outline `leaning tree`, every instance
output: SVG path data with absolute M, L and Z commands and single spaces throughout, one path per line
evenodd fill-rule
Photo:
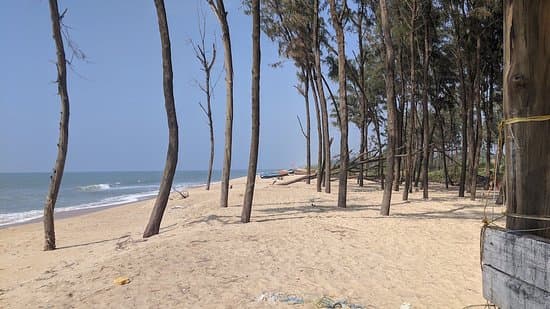
M 169 135 L 169 141 L 166 162 L 158 194 L 148 223 L 145 229 L 143 236 L 145 238 L 158 234 L 161 222 L 169 197 L 177 164 L 178 156 L 178 127 L 173 90 L 173 77 L 171 55 L 171 48 L 169 35 L 169 31 L 164 3 L 164 0 L 154 0 L 156 8 L 162 49 L 163 77 L 163 85 L 165 101 L 165 107 L 168 121 Z
M 44 231 L 45 239 L 44 250 L 53 250 L 56 248 L 54 223 L 54 210 L 64 170 L 66 158 L 68 143 L 69 115 L 69 100 L 67 88 L 67 77 L 65 53 L 61 31 L 61 22 L 64 12 L 60 17 L 57 0 L 49 0 L 49 7 L 52 26 L 53 37 L 56 45 L 57 63 L 57 77 L 58 93 L 61 99 L 61 116 L 57 158 L 55 164 L 51 177 L 49 189 L 44 207 Z

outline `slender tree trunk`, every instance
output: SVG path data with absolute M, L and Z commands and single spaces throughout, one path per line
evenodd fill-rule
M 359 94 L 360 106 L 360 123 L 359 127 L 360 131 L 360 160 L 362 161 L 367 160 L 367 106 L 366 97 L 364 92 L 365 84 L 365 73 L 364 67 L 365 61 L 363 36 L 363 20 L 365 12 L 365 3 L 361 1 L 359 8 L 357 19 L 357 39 L 359 55 L 358 60 L 359 70 L 359 81 L 361 89 Z M 365 163 L 361 163 L 359 167 L 360 170 L 358 178 L 358 183 L 360 187 L 364 186 Z
M 466 83 L 464 71 L 464 65 L 462 45 L 463 45 L 462 34 L 462 27 L 461 29 L 462 22 L 460 19 L 460 14 L 458 13 L 458 9 L 453 3 L 452 7 L 453 13 L 453 25 L 454 23 L 456 41 L 455 45 L 458 65 L 460 86 L 461 91 L 460 94 L 462 108 L 461 111 L 462 124 L 461 137 L 462 144 L 461 155 L 461 166 L 459 184 L 459 197 L 464 197 L 465 193 L 466 183 L 467 161 L 468 147 L 467 134 L 468 136 L 468 104 L 466 96 Z M 462 4 L 461 0 L 458 4 Z
M 309 90 L 310 70 L 307 68 L 302 68 L 303 84 L 303 93 L 305 106 L 306 116 L 306 130 L 305 134 L 306 142 L 306 171 L 308 176 L 312 175 L 311 174 L 311 126 L 309 102 Z M 308 184 L 312 183 L 310 177 L 306 178 L 306 183 Z
M 550 0 L 505 0 L 504 5 L 504 118 L 550 115 L 550 72 L 548 64 L 550 57 Z M 550 140 L 547 135 L 550 130 L 550 120 L 532 122 L 523 122 L 505 125 L 506 151 L 506 189 L 507 213 L 512 214 L 550 217 Z M 550 223 L 547 221 L 519 218 L 508 216 L 506 226 L 510 229 L 548 229 L 528 232 L 550 239 Z
M 210 153 L 208 173 L 206 190 L 210 190 L 211 183 L 212 177 L 212 173 L 214 157 L 215 147 L 214 133 L 211 106 L 211 100 L 210 91 L 208 91 L 207 98 L 208 123 L 209 123 L 210 145 Z M 211 74 L 208 74 L 207 81 L 208 84 L 209 82 L 210 77 L 209 75 Z
M 321 108 L 323 135 L 323 143 L 325 147 L 324 151 L 325 161 L 325 193 L 331 193 L 331 185 L 330 181 L 331 175 L 331 158 L 330 143 L 329 126 L 327 106 L 325 95 L 324 93 L 321 72 L 320 46 L 319 29 L 319 0 L 314 0 L 314 12 L 313 16 L 314 20 L 313 33 L 315 67 L 315 76 L 317 93 L 318 95 Z
M 481 44 L 481 40 L 479 35 L 477 35 L 476 44 L 476 75 L 474 85 L 474 97 L 476 112 L 476 127 L 475 146 L 474 159 L 472 163 L 472 169 L 470 185 L 471 200 L 475 200 L 476 196 L 477 186 L 477 181 L 478 169 L 480 157 L 480 153 L 482 141 L 482 135 L 481 102 L 481 66 L 480 62 Z
M 58 92 L 61 102 L 61 117 L 59 130 L 58 151 L 54 168 L 50 180 L 50 184 L 44 207 L 44 235 L 45 237 L 44 250 L 52 250 L 56 249 L 56 243 L 54 223 L 54 210 L 64 170 L 68 145 L 69 114 L 70 108 L 67 86 L 67 82 L 66 61 L 62 35 L 60 26 L 61 20 L 59 13 L 57 0 L 49 0 L 49 6 L 53 37 L 56 46 L 57 64 L 57 78 Z
M 226 77 L 225 75 L 226 85 L 226 110 L 225 133 L 224 157 L 221 182 L 221 186 L 220 207 L 228 207 L 229 183 L 231 169 L 233 118 L 233 65 L 231 43 L 230 32 L 225 8 L 223 0 L 216 0 L 216 4 L 213 0 L 206 0 L 217 17 L 222 31 L 222 39 L 224 46 L 225 57 L 224 62 Z
M 429 126 L 428 103 L 428 97 L 430 84 L 429 77 L 430 56 L 431 52 L 430 32 L 430 28 L 431 0 L 427 5 L 424 21 L 424 68 L 423 77 L 424 89 L 422 106 L 423 120 L 423 162 L 424 160 L 422 175 L 423 199 L 428 199 L 429 195 L 428 190 L 428 181 L 429 159 L 430 148 L 429 137 Z
M 386 51 L 385 60 L 386 74 L 385 78 L 388 116 L 387 127 L 387 145 L 386 158 L 387 162 L 386 181 L 380 213 L 381 215 L 388 216 L 390 211 L 393 177 L 394 177 L 394 167 L 395 145 L 397 128 L 396 127 L 396 117 L 395 88 L 394 83 L 395 79 L 394 66 L 394 55 L 393 44 L 391 34 L 391 29 L 386 2 L 386 0 L 379 0 L 380 4 L 380 11 L 384 40 Z
M 379 155 L 381 158 L 383 151 L 382 147 L 381 134 L 380 125 L 377 117 L 374 117 L 374 123 L 375 131 L 377 139 L 377 143 L 379 151 Z M 377 160 L 378 164 L 377 169 L 378 173 L 378 177 L 380 180 L 380 185 L 382 190 L 386 189 L 385 188 L 385 182 L 383 164 L 382 160 Z M 375 115 L 374 112 L 373 110 L 373 115 Z
M 491 188 L 491 179 L 492 181 L 491 172 L 491 159 L 492 137 L 492 132 L 493 110 L 493 100 L 494 90 L 493 73 L 491 69 L 488 84 L 489 82 L 489 96 L 487 102 L 485 106 L 486 134 L 487 134 L 486 139 L 486 174 L 487 182 L 485 188 L 487 190 Z
M 251 92 L 252 108 L 252 132 L 247 182 L 241 218 L 241 223 L 246 223 L 250 222 L 254 191 L 257 167 L 259 145 L 260 113 L 260 63 L 261 59 L 260 44 L 260 0 L 252 0 L 252 10 L 251 14 L 253 18 L 252 29 L 252 88 Z
M 156 201 L 148 223 L 145 229 L 143 236 L 145 238 L 158 234 L 161 222 L 169 197 L 178 160 L 178 127 L 173 90 L 173 77 L 171 55 L 171 49 L 167 19 L 163 0 L 154 0 L 156 8 L 162 48 L 163 78 L 163 85 L 165 101 L 165 107 L 168 121 L 169 135 L 169 141 L 166 162 Z
M 335 29 L 338 43 L 338 68 L 339 90 L 339 103 L 340 125 L 341 138 L 340 139 L 340 165 L 339 182 L 338 205 L 339 208 L 346 208 L 347 186 L 348 164 L 349 159 L 348 155 L 348 124 L 347 101 L 346 78 L 346 67 L 345 44 L 345 36 L 342 22 L 343 16 L 338 16 L 343 13 L 336 11 L 336 0 L 329 0 L 332 24 Z M 342 11 L 346 10 L 346 0 L 344 0 L 342 6 L 343 6 Z
M 413 168 L 414 164 L 414 157 L 412 153 L 415 151 L 415 140 L 414 136 L 416 129 L 416 90 L 415 67 L 416 61 L 414 44 L 415 40 L 415 31 L 416 9 L 416 0 L 412 0 L 411 7 L 411 29 L 409 35 L 409 46 L 411 55 L 410 62 L 410 103 L 410 114 L 407 144 L 407 152 L 405 176 L 405 187 L 403 191 L 402 199 L 407 200 L 412 187 L 412 177 L 414 170 Z
M 317 176 L 316 185 L 317 193 L 322 191 L 323 165 L 323 147 L 324 149 L 323 140 L 323 136 L 321 120 L 320 111 L 319 105 L 320 105 L 318 98 L 317 91 L 315 87 L 314 78 L 315 74 L 314 73 L 309 76 L 315 105 L 316 118 L 317 126 L 318 148 Z
M 403 154 L 403 139 L 404 135 L 403 132 L 405 129 L 404 125 L 405 105 L 405 82 L 403 64 L 403 53 L 402 48 L 400 43 L 399 46 L 398 52 L 399 56 L 399 72 L 401 83 L 401 90 L 398 109 L 397 110 L 397 142 L 396 140 L 397 148 L 397 154 L 399 155 Z M 402 160 L 400 155 L 396 160 L 395 164 L 396 164 L 394 179 L 394 191 L 399 191 L 399 187 L 401 180 L 401 164 Z
M 193 45 L 194 52 L 202 67 L 201 69 L 205 75 L 205 85 L 199 85 L 200 89 L 205 93 L 206 99 L 206 108 L 199 102 L 201 108 L 207 117 L 209 129 L 210 141 L 210 153 L 206 186 L 206 190 L 210 190 L 214 156 L 214 135 L 212 114 L 211 101 L 211 84 L 210 80 L 211 76 L 211 71 L 216 58 L 216 51 L 215 44 L 212 45 L 211 58 L 208 58 L 205 42 L 205 29 L 199 26 L 199 30 L 201 38 L 200 43 Z
M 439 126 L 441 137 L 441 145 L 442 157 L 444 172 L 445 184 L 445 188 L 448 189 L 449 187 L 449 179 L 447 163 L 446 158 L 447 154 L 446 153 L 446 149 L 444 123 L 444 118 L 439 109 L 437 109 L 436 112 L 439 124 Z

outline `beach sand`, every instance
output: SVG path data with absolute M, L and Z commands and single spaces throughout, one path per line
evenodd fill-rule
M 315 301 L 324 296 L 359 304 L 366 308 L 398 308 L 405 302 L 413 308 L 462 308 L 468 305 L 483 304 L 479 251 L 479 241 L 484 202 L 457 197 L 457 191 L 448 191 L 436 184 L 431 185 L 430 200 L 423 201 L 421 192 L 413 193 L 407 203 L 401 202 L 401 192 L 394 192 L 390 218 L 379 216 L 379 209 L 382 193 L 377 183 L 369 182 L 361 189 L 351 179 L 348 188 L 348 209 L 336 209 L 337 183 L 332 194 L 316 193 L 315 184 L 296 183 L 286 186 L 273 184 L 273 179 L 257 179 L 251 224 L 240 224 L 240 216 L 245 178 L 231 180 L 230 208 L 219 208 L 219 184 L 213 186 L 211 191 L 195 188 L 189 190 L 190 198 L 182 199 L 174 193 L 166 209 L 160 234 L 144 241 L 141 236 L 152 208 L 153 199 L 55 221 L 58 251 L 42 252 L 43 238 L 42 223 L 34 223 L 0 229 L 0 308 L 57 308 L 74 307 L 97 308 L 105 307 L 128 308 L 235 308 L 280 307 L 313 308 Z M 304 304 L 292 305 L 268 296 L 276 293 L 294 295 L 304 300 Z M 131 279 L 127 285 L 115 285 L 112 280 L 121 276 Z

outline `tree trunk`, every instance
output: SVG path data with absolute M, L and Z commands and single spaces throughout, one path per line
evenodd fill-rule
M 347 101 L 346 78 L 346 67 L 345 44 L 345 39 L 343 26 L 341 12 L 337 12 L 335 0 L 329 0 L 331 18 L 334 29 L 335 28 L 338 45 L 338 68 L 339 90 L 339 104 L 340 126 L 340 131 L 341 135 L 340 140 L 340 164 L 339 181 L 338 206 L 340 208 L 346 208 L 347 186 L 348 164 L 349 159 L 348 148 L 348 124 Z M 342 6 L 342 11 L 345 11 L 347 7 L 346 0 L 344 0 Z
M 403 154 L 403 139 L 404 135 L 403 133 L 404 129 L 405 101 L 405 79 L 403 65 L 403 54 L 401 44 L 399 44 L 398 55 L 399 53 L 399 63 L 401 92 L 399 101 L 399 105 L 397 111 L 397 139 L 396 143 L 397 147 L 397 154 L 399 155 Z M 396 164 L 394 179 L 394 191 L 399 191 L 399 188 L 401 180 L 401 165 L 402 160 L 400 155 L 396 160 L 395 164 Z
M 54 222 L 54 210 L 64 170 L 68 145 L 69 114 L 70 108 L 67 86 L 67 82 L 66 61 L 62 35 L 60 27 L 61 19 L 59 13 L 57 0 L 49 0 L 49 6 L 53 37 L 56 46 L 57 64 L 57 79 L 58 91 L 61 101 L 61 116 L 59 132 L 58 151 L 55 165 L 50 180 L 50 184 L 44 207 L 44 235 L 45 237 L 44 250 L 55 250 L 56 244 Z
M 229 27 L 227 19 L 227 12 L 226 12 L 223 0 L 216 0 L 216 4 L 213 0 L 207 0 L 212 10 L 217 17 L 222 31 L 222 39 L 224 46 L 225 57 L 224 63 L 226 74 L 226 110 L 225 133 L 224 157 L 221 182 L 221 186 L 220 207 L 228 207 L 229 183 L 231 167 L 232 145 L 233 115 L 233 67 L 231 43 Z
M 548 63 L 550 56 L 550 0 L 505 0 L 504 5 L 504 95 L 504 118 L 508 120 L 511 118 L 550 115 L 550 71 Z M 546 221 L 513 217 L 509 215 L 550 216 L 550 140 L 547 135 L 550 130 L 550 120 L 533 121 L 508 124 L 504 127 L 506 142 L 506 176 L 507 228 L 512 229 L 547 229 L 527 232 L 550 239 L 550 223 Z
M 477 35 L 476 44 L 476 76 L 474 84 L 474 98 L 476 110 L 476 129 L 475 144 L 474 160 L 472 166 L 472 171 L 470 183 L 471 189 L 470 187 L 471 200 L 475 200 L 476 196 L 477 186 L 477 181 L 478 169 L 480 157 L 480 153 L 482 141 L 482 135 L 481 102 L 481 65 L 480 61 L 481 45 L 481 40 L 479 35 Z
M 323 140 L 323 136 L 319 104 L 320 104 L 318 99 L 317 90 L 316 90 L 313 76 L 315 76 L 315 72 L 309 75 L 313 97 L 314 98 L 316 117 L 317 126 L 318 148 L 318 159 L 317 166 L 318 170 L 317 173 L 316 188 L 317 192 L 321 192 L 322 190 L 323 167 L 323 147 L 324 149 Z
M 315 61 L 315 75 L 317 94 L 318 94 L 321 108 L 322 123 L 324 144 L 325 168 L 325 193 L 331 193 L 330 173 L 331 167 L 331 158 L 330 143 L 329 126 L 327 106 L 325 95 L 324 93 L 321 72 L 320 46 L 319 29 L 319 0 L 314 0 L 314 12 L 313 16 L 314 20 L 313 27 L 314 57 Z
M 304 92 L 304 100 L 306 115 L 306 130 L 305 134 L 306 142 L 306 167 L 307 175 L 311 175 L 311 124 L 309 104 L 309 84 L 310 76 L 309 78 L 310 71 L 307 67 L 302 69 Z M 310 177 L 306 177 L 306 183 L 308 184 L 312 183 Z
M 196 58 L 198 59 L 202 67 L 201 69 L 205 75 L 205 85 L 199 85 L 200 89 L 205 93 L 206 99 L 206 108 L 199 102 L 200 106 L 207 118 L 209 128 L 210 144 L 210 154 L 208 168 L 206 187 L 206 190 L 210 190 L 214 156 L 214 134 L 211 103 L 211 84 L 210 80 L 211 76 L 211 71 L 216 58 L 216 51 L 215 44 L 213 44 L 211 58 L 208 58 L 205 42 L 205 29 L 199 26 L 199 30 L 201 38 L 200 42 L 193 46 Z
M 251 92 L 252 118 L 252 131 L 247 181 L 241 217 L 241 222 L 246 223 L 250 222 L 257 167 L 259 145 L 260 113 L 260 62 L 261 58 L 260 45 L 260 0 L 252 0 L 251 9 L 252 7 L 251 14 L 253 18 L 252 27 L 252 88 Z
M 487 182 L 485 188 L 487 190 L 492 189 L 491 184 L 492 177 L 491 176 L 491 159 L 492 137 L 492 132 L 493 110 L 493 100 L 494 90 L 493 73 L 491 69 L 488 84 L 489 82 L 489 96 L 486 104 L 485 105 L 485 112 L 486 132 L 487 136 L 486 137 L 486 174 Z
M 415 65 L 416 63 L 414 43 L 415 39 L 416 2 L 416 0 L 412 0 L 411 7 L 411 28 L 409 36 L 409 46 L 411 55 L 410 62 L 410 89 L 410 114 L 407 143 L 407 151 L 405 175 L 405 186 L 402 197 L 403 200 L 408 200 L 408 196 L 412 186 L 412 176 L 414 171 L 413 167 L 414 165 L 414 157 L 412 153 L 415 151 L 414 135 L 416 130 L 416 103 L 415 99 L 416 93 Z
M 461 27 L 462 23 L 459 16 L 458 10 L 453 3 L 452 8 L 454 17 L 453 22 L 455 30 L 456 43 L 455 45 L 458 65 L 460 86 L 461 92 L 460 94 L 462 107 L 461 113 L 462 121 L 462 134 L 461 138 L 462 142 L 461 163 L 459 186 L 459 197 L 464 197 L 466 185 L 467 159 L 468 149 L 468 143 L 467 139 L 468 131 L 468 103 L 466 97 L 466 82 L 464 74 L 464 64 L 462 46 L 463 44 Z
M 446 149 L 444 123 L 444 118 L 439 109 L 436 109 L 436 114 L 438 119 L 440 132 L 441 136 L 441 147 L 444 172 L 445 184 L 445 188 L 448 189 L 449 187 L 449 179 L 447 163 L 446 158 L 447 154 L 446 153 Z
M 429 120 L 428 109 L 429 79 L 429 72 L 431 48 L 430 35 L 430 28 L 429 24 L 430 22 L 431 0 L 427 5 L 424 21 L 424 62 L 423 79 L 424 89 L 422 106 L 423 118 L 423 160 L 424 162 L 422 172 L 423 199 L 428 199 L 428 181 L 429 159 L 430 148 L 429 137 Z
M 156 8 L 162 48 L 163 78 L 163 85 L 165 101 L 165 107 L 168 121 L 169 135 L 169 141 L 166 162 L 156 201 L 148 223 L 145 229 L 143 236 L 145 238 L 158 234 L 161 222 L 169 197 L 178 160 L 178 127 L 173 90 L 173 77 L 171 55 L 171 49 L 167 19 L 163 0 L 154 0 Z
M 380 9 L 381 21 L 386 51 L 385 60 L 386 74 L 385 78 L 388 116 L 387 125 L 387 149 L 386 153 L 387 167 L 385 185 L 383 198 L 380 213 L 381 215 L 388 216 L 390 211 L 393 177 L 394 177 L 394 159 L 395 153 L 396 129 L 396 115 L 395 90 L 394 55 L 393 44 L 391 34 L 391 29 L 386 2 L 386 0 L 379 0 L 380 4 Z

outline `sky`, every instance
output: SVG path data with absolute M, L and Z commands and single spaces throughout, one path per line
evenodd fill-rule
M 60 10 L 68 9 L 63 22 L 68 26 L 71 39 L 87 56 L 86 62 L 74 58 L 68 74 L 68 89 L 71 107 L 68 152 L 65 171 L 138 171 L 163 170 L 165 161 L 168 136 L 162 86 L 162 66 L 160 39 L 154 1 L 120 0 L 70 1 L 58 0 Z M 50 172 L 56 157 L 59 128 L 60 104 L 56 86 L 55 47 L 52 37 L 47 0 L 7 0 L 0 2 L 0 162 L 0 172 Z M 209 136 L 206 119 L 198 103 L 204 101 L 204 95 L 197 85 L 204 77 L 189 40 L 199 40 L 200 15 L 206 17 L 206 42 L 216 41 L 218 55 L 213 71 L 213 79 L 217 82 L 212 99 L 216 149 L 214 169 L 221 169 L 223 157 L 225 110 L 225 89 L 223 65 L 223 47 L 217 20 L 204 0 L 165 0 L 172 48 L 175 100 L 180 133 L 180 146 L 178 170 L 204 170 L 208 168 Z M 305 165 L 305 145 L 296 116 L 304 121 L 305 109 L 303 98 L 297 93 L 295 68 L 290 61 L 275 69 L 269 65 L 280 60 L 276 46 L 262 34 L 261 48 L 262 56 L 260 100 L 261 110 L 259 169 L 293 168 Z M 245 14 L 240 0 L 225 0 L 232 40 L 234 69 L 234 128 L 232 169 L 245 169 L 248 165 L 251 124 L 251 17 Z M 312 162 L 316 162 L 316 127 L 312 105 Z M 338 153 L 338 131 L 332 127 L 333 153 Z M 356 129 L 350 125 L 350 141 L 358 140 Z M 356 149 L 356 143 L 350 142 L 350 147 Z M 68 59 L 72 53 L 66 48 Z

